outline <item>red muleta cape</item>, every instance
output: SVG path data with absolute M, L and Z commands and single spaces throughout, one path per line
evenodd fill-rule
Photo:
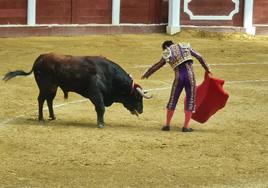
M 228 99 L 229 95 L 224 89 L 223 86 L 225 81 L 221 79 L 213 77 L 211 77 L 206 73 L 204 77 L 204 81 L 199 85 L 196 88 L 196 109 L 195 113 L 192 114 L 192 119 L 200 123 L 204 123 L 214 114 L 219 110 L 224 107 Z

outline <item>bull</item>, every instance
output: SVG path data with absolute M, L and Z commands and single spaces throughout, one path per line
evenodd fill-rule
M 68 92 L 75 92 L 88 99 L 92 102 L 95 107 L 95 110 L 97 114 L 97 124 L 101 129 L 105 124 L 104 119 L 105 107 L 111 106 L 114 102 L 122 103 L 125 108 L 135 115 L 141 114 L 143 111 L 143 98 L 148 99 L 152 97 L 147 95 L 137 83 L 136 85 L 130 75 L 121 67 L 117 64 L 106 58 L 101 56 L 80 56 L 60 55 L 52 53 L 40 55 L 35 61 L 30 72 L 26 72 L 22 70 L 10 71 L 4 76 L 3 80 L 7 81 L 17 76 L 26 76 L 34 72 L 34 77 L 39 89 L 38 103 L 39 111 L 38 120 L 42 122 L 44 121 L 43 112 L 43 105 L 46 100 L 49 112 L 49 119 L 54 120 L 56 119 L 53 108 L 53 99 L 55 98 L 58 87 L 60 87 L 64 94 L 64 98 L 68 99 Z

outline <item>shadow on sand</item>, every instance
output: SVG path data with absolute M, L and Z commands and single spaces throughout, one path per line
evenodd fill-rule
M 36 119 L 38 118 L 28 117 L 20 117 L 8 123 L 9 124 L 15 125 L 30 126 L 39 126 L 60 127 L 69 127 L 84 128 L 99 129 L 96 123 L 93 121 L 90 122 L 90 118 L 88 121 L 82 120 L 81 121 L 77 120 L 62 120 L 62 119 L 50 121 L 51 120 L 45 120 L 44 122 L 40 122 Z M 157 124 L 155 123 L 149 126 L 140 126 L 134 123 L 135 122 L 130 122 L 126 124 L 113 122 L 109 123 L 108 121 L 103 129 L 125 130 L 129 131 L 138 132 L 158 132 L 169 133 L 167 132 L 161 131 L 161 123 Z M 199 127 L 197 126 L 194 127 L 194 132 L 190 134 L 194 134 L 198 133 L 203 134 L 219 134 L 223 131 L 216 128 L 214 129 L 202 129 L 202 126 Z M 171 130 L 168 132 L 181 132 L 181 127 L 175 126 L 171 126 Z

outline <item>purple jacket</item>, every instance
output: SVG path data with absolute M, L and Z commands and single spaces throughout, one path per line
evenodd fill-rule
M 192 59 L 191 56 L 195 57 L 200 63 L 204 69 L 208 72 L 210 72 L 210 69 L 208 65 L 199 53 L 192 49 L 189 44 L 181 43 L 177 44 L 171 45 L 169 49 L 163 51 L 163 56 L 160 60 L 160 61 L 151 66 L 143 75 L 142 78 L 147 78 L 151 76 L 152 74 L 158 70 L 167 63 L 168 63 L 174 68 L 180 64 L 184 62 Z M 190 51 L 190 55 L 189 53 Z

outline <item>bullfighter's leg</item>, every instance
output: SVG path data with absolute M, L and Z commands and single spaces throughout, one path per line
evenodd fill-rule
M 90 99 L 93 104 L 94 104 L 96 113 L 97 113 L 97 124 L 99 128 L 103 128 L 105 126 L 104 119 L 105 108 L 103 98 L 101 94 L 99 93 L 94 93 L 96 94 L 91 94 Z
M 193 112 L 195 111 L 195 99 L 196 85 L 195 76 L 193 71 L 192 64 L 186 64 L 187 74 L 187 78 L 185 82 L 185 88 L 186 96 L 185 109 L 184 107 L 185 117 L 184 124 L 182 130 L 184 132 L 191 132 L 194 130 L 191 128 L 189 128 L 189 123 L 191 119 L 192 113 Z
M 164 126 L 162 128 L 163 131 L 169 131 L 170 129 L 170 123 L 173 116 L 174 112 L 175 109 L 179 98 L 183 88 L 183 81 L 180 77 L 179 71 L 177 69 L 175 72 L 175 79 L 174 79 L 172 88 L 169 101 L 166 107 L 166 122 Z

